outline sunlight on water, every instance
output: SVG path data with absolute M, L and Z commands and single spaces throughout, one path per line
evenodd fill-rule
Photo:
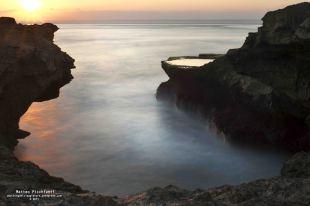
M 203 120 L 195 115 L 189 115 L 157 101 L 155 97 L 156 90 L 160 83 L 168 79 L 160 67 L 160 62 L 170 56 L 184 56 L 202 53 L 224 53 L 230 48 L 240 47 L 248 32 L 254 31 L 257 26 L 251 25 L 226 26 L 222 25 L 118 25 L 59 25 L 61 29 L 56 35 L 56 43 L 65 51 L 75 58 L 77 69 L 73 71 L 74 81 L 61 90 L 61 95 L 58 99 L 43 103 L 35 103 L 21 120 L 21 128 L 32 132 L 32 136 L 20 142 L 15 153 L 20 159 L 33 161 L 53 175 L 59 176 L 88 190 L 114 195 L 123 195 L 135 193 L 156 186 L 164 186 L 171 184 L 190 189 L 203 188 L 225 184 L 235 184 L 260 178 L 277 175 L 286 156 L 279 151 L 252 149 L 228 144 L 223 136 L 219 134 Z

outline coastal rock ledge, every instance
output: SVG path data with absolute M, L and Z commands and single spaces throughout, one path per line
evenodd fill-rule
M 58 97 L 60 88 L 72 80 L 71 70 L 74 66 L 74 60 L 58 48 L 53 42 L 54 32 L 58 29 L 54 24 L 28 25 L 17 24 L 13 18 L 0 18 L 0 79 L 0 113 L 1 117 L 0 128 L 0 206 L 30 206 L 34 205 L 43 206 L 133 206 L 245 206 L 310 206 L 310 153 L 302 152 L 295 155 L 285 163 L 280 176 L 269 179 L 252 182 L 236 186 L 225 186 L 204 190 L 187 191 L 174 186 L 168 186 L 164 188 L 154 188 L 136 195 L 129 196 L 124 198 L 114 197 L 108 197 L 83 190 L 78 186 L 66 182 L 61 178 L 53 177 L 33 163 L 20 161 L 14 156 L 12 149 L 16 144 L 18 138 L 22 138 L 30 134 L 18 128 L 19 118 L 24 114 L 32 102 L 52 99 Z M 36 201 L 27 199 L 27 191 L 37 190 L 34 192 L 46 191 L 58 196 L 50 198 L 40 198 Z M 227 56 L 216 58 L 215 62 L 229 61 Z M 304 25 L 308 26 L 305 22 L 300 30 L 303 38 L 308 35 L 304 33 Z M 257 87 L 245 87 L 250 95 Z M 307 92 L 296 92 L 302 97 L 307 96 Z M 301 54 L 300 62 L 304 61 L 305 55 Z M 261 93 L 265 94 L 267 90 L 260 89 Z M 240 74 L 233 76 L 237 81 Z M 307 72 L 304 76 L 300 76 L 301 79 L 306 78 Z M 295 87 L 304 88 L 303 84 Z M 26 197 L 21 197 L 20 194 L 26 194 Z M 249 84 L 245 81 L 244 87 Z M 282 40 L 276 39 L 276 43 Z
M 305 2 L 268 13 L 263 17 L 263 24 L 256 33 L 250 33 L 242 48 L 229 50 L 226 55 L 219 56 L 213 61 L 200 67 L 188 69 L 173 67 L 163 62 L 163 68 L 170 78 L 168 82 L 163 83 L 158 87 L 157 96 L 159 100 L 167 100 L 182 108 L 199 111 L 210 117 L 217 127 L 229 137 L 231 141 L 279 145 L 293 151 L 310 151 L 310 3 Z
M 49 100 L 58 97 L 60 88 L 72 80 L 71 69 L 74 68 L 74 60 L 53 43 L 54 34 L 58 29 L 54 24 L 32 25 L 27 25 L 17 24 L 14 18 L 2 17 L 0 20 L 0 110 L 0 143 L 12 148 L 17 144 L 17 139 L 24 138 L 30 134 L 27 132 L 19 129 L 19 122 L 20 118 L 28 109 L 33 102 Z

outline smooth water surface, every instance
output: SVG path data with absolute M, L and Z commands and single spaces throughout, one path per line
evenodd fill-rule
M 279 151 L 267 149 L 262 150 L 231 145 L 205 121 L 196 115 L 190 115 L 157 101 L 155 97 L 156 90 L 160 83 L 168 79 L 162 70 L 160 62 L 170 56 L 184 56 L 202 53 L 224 53 L 230 48 L 240 47 L 248 32 L 256 31 L 256 25 L 159 25 L 75 25 L 59 25 L 61 29 L 56 34 L 56 43 L 65 51 L 76 59 L 76 68 L 73 72 L 75 79 L 61 90 L 61 97 L 55 100 L 43 103 L 35 103 L 21 120 L 21 128 L 32 132 L 31 136 L 20 142 L 15 153 L 20 159 L 33 161 L 52 175 L 63 177 L 68 181 L 81 186 L 85 189 L 112 195 L 124 195 L 136 193 L 157 186 L 165 186 L 171 184 L 190 189 L 203 188 L 225 184 L 236 184 L 256 179 L 277 175 L 283 162 L 287 156 Z
M 184 59 L 180 59 L 168 61 L 165 62 L 172 65 L 183 66 L 200 67 L 213 61 L 215 60 L 211 59 L 191 59 L 188 58 Z

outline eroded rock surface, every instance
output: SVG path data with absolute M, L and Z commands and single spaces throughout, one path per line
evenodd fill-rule
M 17 139 L 26 137 L 30 133 L 19 129 L 19 120 L 33 102 L 50 100 L 58 97 L 60 88 L 72 80 L 71 69 L 74 68 L 74 60 L 53 43 L 54 34 L 58 29 L 54 24 L 32 25 L 27 25 L 17 24 L 14 18 L 2 17 L 0 20 L 0 126 L 0 205 L 10 205 L 14 206 L 21 205 L 90 205 L 114 206 L 119 204 L 111 197 L 106 197 L 85 191 L 78 186 L 72 184 L 65 181 L 61 178 L 53 177 L 33 163 L 29 162 L 21 162 L 13 154 L 12 149 L 17 143 Z M 62 196 L 59 198 L 42 198 L 38 201 L 29 200 L 29 198 L 22 198 L 7 196 L 10 195 L 19 195 L 15 190 L 26 191 L 55 190 L 56 194 Z
M 19 119 L 27 110 L 34 101 L 40 101 L 49 100 L 58 97 L 60 88 L 72 80 L 71 70 L 74 66 L 74 60 L 53 43 L 54 34 L 58 29 L 54 24 L 32 25 L 25 25 L 17 24 L 13 18 L 4 17 L 0 19 L 0 117 L 0 143 L 4 144 L 12 148 L 17 144 L 17 139 L 26 137 L 29 133 L 19 129 Z
M 242 48 L 229 50 L 227 54 L 219 57 L 213 62 L 182 75 L 174 70 L 175 75 L 171 77 L 172 72 L 168 72 L 171 80 L 159 86 L 157 95 L 158 99 L 167 99 L 180 107 L 199 110 L 209 116 L 211 115 L 218 128 L 230 137 L 232 141 L 239 140 L 243 142 L 256 142 L 267 144 L 277 144 L 294 151 L 310 150 L 310 129 L 309 125 L 310 105 L 310 38 L 309 33 L 310 3 L 302 3 L 279 10 L 267 13 L 263 19 L 263 26 L 255 33 L 250 33 Z M 164 71 L 171 69 L 163 64 Z
M 69 183 L 60 178 L 53 177 L 33 163 L 17 161 L 10 148 L 16 144 L 16 138 L 25 137 L 28 133 L 19 129 L 18 125 L 19 119 L 25 112 L 33 101 L 42 101 L 54 98 L 59 95 L 59 89 L 72 79 L 70 69 L 74 67 L 72 58 L 64 53 L 52 42 L 54 33 L 58 28 L 51 24 L 27 26 L 17 24 L 13 18 L 0 18 L 0 113 L 1 117 L 0 124 L 1 141 L 0 146 L 0 205 L 25 206 L 36 205 L 49 206 L 53 205 L 70 206 L 164 206 L 197 206 L 201 205 L 224 206 L 240 205 L 249 206 L 308 206 L 310 202 L 310 154 L 305 152 L 297 154 L 286 163 L 281 172 L 281 176 L 265 180 L 261 180 L 237 186 L 226 186 L 205 190 L 188 191 L 174 186 L 170 186 L 163 188 L 154 188 L 142 193 L 124 198 L 110 197 L 85 191 L 78 186 Z M 180 99 L 195 103 L 201 102 L 208 103 L 222 109 L 217 112 L 219 124 L 228 121 L 233 123 L 232 129 L 236 129 L 236 119 L 231 116 L 232 109 L 240 108 L 240 118 L 243 124 L 246 117 L 252 120 L 254 112 L 253 107 L 243 105 L 253 105 L 259 108 L 258 111 L 265 111 L 269 115 L 271 110 L 282 111 L 287 107 L 291 108 L 291 104 L 297 105 L 296 110 L 289 113 L 302 124 L 304 116 L 308 125 L 309 115 L 302 112 L 302 106 L 307 99 L 307 70 L 299 79 L 306 78 L 303 84 L 296 84 L 295 89 L 283 89 L 284 97 L 278 86 L 279 82 L 275 81 L 273 85 L 236 69 L 240 67 L 237 60 L 227 55 L 216 58 L 215 62 L 208 65 L 198 73 L 184 77 L 187 84 L 185 88 L 179 79 L 162 85 L 161 89 L 171 92 L 170 98 L 174 96 L 174 100 L 183 103 Z M 37 201 L 31 201 L 27 198 L 17 199 L 6 196 L 17 190 L 31 190 L 52 189 L 62 196 L 57 198 L 42 198 Z M 300 24 L 295 33 L 301 39 L 307 36 L 306 32 L 308 25 L 307 21 Z M 297 48 L 297 55 L 303 66 L 308 57 Z M 205 80 L 210 80 L 208 85 L 214 90 L 214 96 L 210 95 L 210 90 L 206 90 Z M 238 50 L 229 52 L 232 57 L 242 57 Z M 223 96 L 227 97 L 228 103 L 235 103 L 233 107 L 227 107 L 226 102 L 223 103 Z M 225 112 L 232 121 L 225 120 L 221 112 Z M 238 131 L 243 131 L 247 126 L 242 124 Z M 231 99 L 236 99 L 243 104 L 239 105 Z M 289 98 L 288 103 L 280 98 Z M 265 57 L 260 60 L 268 65 L 265 61 Z M 273 100 L 275 95 L 279 101 Z M 284 102 L 283 107 L 277 106 Z M 243 58 L 248 59 L 247 54 Z M 251 65 L 248 61 L 245 65 Z M 275 59 L 280 58 L 277 54 Z M 191 90 L 192 96 L 188 95 Z M 265 47 L 262 52 L 266 52 Z M 277 92 L 282 94 L 277 96 Z M 265 120 L 262 114 L 261 118 Z M 271 56 L 267 55 L 267 59 Z

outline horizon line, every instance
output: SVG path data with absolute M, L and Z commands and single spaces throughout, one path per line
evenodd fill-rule
M 51 21 L 47 20 L 47 22 L 49 22 L 57 24 L 196 24 L 223 24 L 227 23 L 236 24 L 261 24 L 263 20 L 259 19 L 138 19 L 134 20 L 118 19 L 113 20 L 109 19 L 110 20 L 77 20 L 57 21 L 59 20 Z

